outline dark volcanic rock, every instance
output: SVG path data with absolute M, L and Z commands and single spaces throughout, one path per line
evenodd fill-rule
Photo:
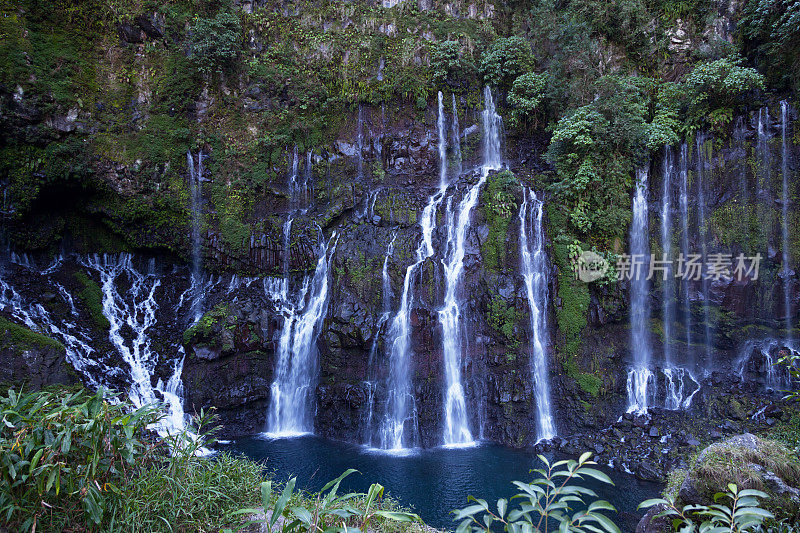
M 27 388 L 39 389 L 45 386 L 57 384 L 73 384 L 79 382 L 78 376 L 67 360 L 64 346 L 50 338 L 35 332 L 23 326 L 12 323 L 0 315 L 0 383 L 24 383 Z

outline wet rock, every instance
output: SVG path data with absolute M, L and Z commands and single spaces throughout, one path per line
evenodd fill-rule
M 636 533 L 671 533 L 673 530 L 670 517 L 659 517 L 658 515 L 668 508 L 665 504 L 660 504 L 650 508 L 645 515 L 639 522 L 636 528 Z
M 785 448 L 775 442 L 769 443 L 752 434 L 746 433 L 713 444 L 701 451 L 688 474 L 683 481 L 679 490 L 679 497 L 684 504 L 697 504 L 708 505 L 713 503 L 713 495 L 727 488 L 721 484 L 732 482 L 737 484 L 740 489 L 749 488 L 765 489 L 771 496 L 765 503 L 768 507 L 771 502 L 779 506 L 777 510 L 780 514 L 796 512 L 800 506 L 800 466 Z M 781 472 L 787 479 L 770 470 L 769 465 L 781 464 Z M 729 470 L 733 460 L 737 463 L 734 471 Z
M 635 471 L 636 478 L 647 481 L 657 481 L 661 479 L 661 470 L 653 464 L 647 461 L 643 461 Z
M 134 21 L 138 27 L 142 29 L 146 36 L 152 39 L 158 39 L 163 37 L 163 18 L 156 14 L 148 15 L 141 14 L 135 17 Z
M 65 348 L 58 342 L 32 331 L 21 325 L 14 324 L 0 315 L 0 383 L 24 383 L 26 387 L 36 389 L 55 384 L 73 384 L 79 382 L 78 377 L 74 370 L 67 360 Z
M 119 36 L 122 41 L 132 44 L 139 44 L 144 42 L 144 33 L 141 28 L 132 21 L 127 19 L 120 22 L 117 27 Z

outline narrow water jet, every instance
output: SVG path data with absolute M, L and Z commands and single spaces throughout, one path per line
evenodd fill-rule
M 664 340 L 664 359 L 667 367 L 672 367 L 672 350 L 673 335 L 672 330 L 675 317 L 675 286 L 672 265 L 672 238 L 671 234 L 672 220 L 672 182 L 674 175 L 673 151 L 670 147 L 666 145 L 665 150 L 663 169 L 663 183 L 661 205 L 661 243 L 664 265 L 662 280 L 662 305 Z
M 696 139 L 696 170 L 695 179 L 697 183 L 698 219 L 698 232 L 701 248 L 702 264 L 707 265 L 709 260 L 708 253 L 708 233 L 706 225 L 706 201 L 704 177 L 705 173 L 705 156 L 704 151 L 705 137 L 699 134 Z M 712 321 L 710 309 L 710 289 L 709 274 L 704 267 L 701 271 L 701 289 L 703 301 L 704 329 L 704 349 L 705 355 L 704 366 L 708 373 L 713 366 L 712 357 Z
M 688 180 L 688 147 L 686 143 L 682 143 L 680 151 L 679 165 L 680 183 L 680 197 L 679 202 L 681 221 L 681 236 L 680 253 L 685 262 L 688 258 L 690 253 L 689 234 Z M 683 325 L 685 330 L 686 340 L 685 339 L 687 352 L 693 353 L 692 346 L 692 321 L 690 291 L 690 284 L 688 279 L 683 278 L 680 283 L 683 312 Z M 683 271 L 679 274 L 683 275 Z
M 201 149 L 198 153 L 196 167 L 191 152 L 187 152 L 187 165 L 189 172 L 190 210 L 191 214 L 191 244 L 192 248 L 191 281 L 191 292 L 192 296 L 191 313 L 195 324 L 202 316 L 204 295 L 202 289 L 202 255 L 201 244 L 202 208 L 202 198 L 201 181 L 203 174 L 203 154 Z
M 782 194 L 781 198 L 782 206 L 781 230 L 782 240 L 782 266 L 783 288 L 784 323 L 787 339 L 792 340 L 792 307 L 790 285 L 791 278 L 794 274 L 790 262 L 790 249 L 788 224 L 789 184 L 787 132 L 788 120 L 788 104 L 785 100 L 780 102 L 781 110 L 781 138 L 782 160 L 781 164 L 782 182 Z
M 636 170 L 636 187 L 633 202 L 633 219 L 630 237 L 631 243 L 630 252 L 632 267 L 630 283 L 631 297 L 631 344 L 633 352 L 633 365 L 628 374 L 627 383 L 628 405 L 627 412 L 641 414 L 647 413 L 653 389 L 654 376 L 650 368 L 651 350 L 648 328 L 650 319 L 650 308 L 648 300 L 649 284 L 647 277 L 647 270 L 649 263 L 647 191 L 648 171 L 646 167 Z
M 525 285 L 530 314 L 531 339 L 530 337 L 531 365 L 536 413 L 537 441 L 552 439 L 556 434 L 551 402 L 548 349 L 549 343 L 549 333 L 547 319 L 548 288 L 547 283 L 547 260 L 545 250 L 544 228 L 542 223 L 543 209 L 543 201 L 538 199 L 534 191 L 526 188 L 523 193 L 524 197 L 519 213 L 520 229 L 520 251 L 521 269 Z
M 462 171 L 461 133 L 460 130 L 455 94 L 452 94 L 452 133 L 454 157 L 454 174 L 457 176 L 461 175 Z

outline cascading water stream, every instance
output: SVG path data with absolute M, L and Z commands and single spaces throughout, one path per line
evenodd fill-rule
M 173 433 L 185 427 L 185 415 L 183 407 L 181 375 L 183 364 L 183 350 L 177 346 L 171 377 L 165 385 L 160 379 L 155 387 L 152 382 L 159 355 L 153 350 L 150 330 L 157 323 L 156 313 L 158 309 L 156 293 L 161 284 L 159 277 L 155 274 L 152 262 L 147 273 L 140 272 L 133 264 L 132 256 L 127 253 L 117 256 L 97 255 L 87 258 L 85 265 L 99 273 L 101 281 L 103 313 L 110 323 L 108 335 L 110 342 L 129 367 L 130 379 L 128 397 L 134 405 L 139 406 L 160 402 L 157 391 L 166 403 L 167 417 L 156 424 L 156 429 L 161 435 Z M 127 332 L 132 332 L 132 338 L 126 338 Z
M 747 147 L 746 143 L 747 127 L 744 117 L 741 116 L 736 119 L 732 137 L 732 148 L 737 151 L 741 151 L 740 162 L 738 169 L 739 185 L 741 192 L 743 205 L 749 205 L 750 200 L 749 195 L 749 186 L 747 178 Z
M 105 385 L 101 380 L 101 376 L 107 376 L 112 372 L 99 362 L 95 356 L 96 352 L 88 343 L 92 337 L 78 325 L 75 320 L 56 322 L 41 304 L 32 304 L 28 302 L 16 291 L 12 285 L 0 277 L 0 308 L 7 308 L 13 318 L 23 323 L 30 329 L 58 339 L 65 348 L 67 360 L 82 376 L 88 385 L 96 389 Z M 72 297 L 60 283 L 54 282 L 60 294 L 69 307 L 73 318 L 77 316 L 77 311 Z M 41 275 L 47 275 L 48 271 L 42 271 Z
M 681 221 L 681 247 L 680 252 L 683 258 L 688 258 L 690 253 L 689 246 L 689 219 L 688 196 L 688 148 L 686 143 L 682 143 L 680 151 L 679 169 L 680 177 L 680 197 L 679 202 Z M 692 319 L 689 280 L 685 279 L 681 279 L 681 296 L 683 311 L 683 321 L 686 337 L 686 347 L 688 352 L 692 353 Z
M 363 108 L 359 103 L 357 125 L 357 174 L 359 179 L 364 177 L 363 169 Z
M 783 288 L 784 324 L 787 338 L 791 340 L 792 336 L 792 309 L 790 280 L 794 273 L 791 269 L 790 264 L 789 234 L 788 227 L 789 181 L 787 131 L 788 121 L 788 105 L 787 101 L 781 101 L 781 137 L 782 159 L 781 165 L 782 181 L 782 217 L 781 221 L 782 239 L 782 266 Z
M 447 137 L 445 127 L 445 116 L 443 100 L 443 95 L 440 90 L 438 93 L 438 106 L 437 129 L 438 141 L 437 146 L 438 150 L 440 173 L 440 184 L 447 182 L 447 168 L 446 157 Z
M 552 410 L 548 366 L 548 356 L 547 349 L 549 345 L 547 315 L 548 290 L 547 285 L 547 264 L 543 224 L 543 201 L 539 200 L 533 190 L 525 189 L 523 202 L 519 212 L 521 269 L 525 284 L 530 313 L 531 339 L 531 366 L 536 406 L 537 441 L 552 439 L 556 434 Z
M 672 240 L 671 236 L 672 214 L 672 182 L 675 172 L 673 154 L 671 147 L 665 147 L 665 152 L 663 172 L 663 183 L 661 209 L 661 244 L 665 269 L 662 278 L 662 293 L 664 364 L 663 373 L 665 377 L 665 408 L 673 410 L 679 409 L 684 401 L 684 378 L 687 371 L 675 367 L 673 360 L 673 335 L 672 330 L 675 317 L 675 285 L 672 264 Z
M 696 141 L 697 162 L 695 178 L 697 182 L 698 206 L 698 232 L 700 239 L 702 261 L 706 263 L 709 259 L 708 254 L 706 218 L 706 205 L 704 175 L 705 165 L 705 158 L 704 149 L 705 139 L 702 135 L 698 135 Z M 703 268 L 701 272 L 701 288 L 703 300 L 704 325 L 705 369 L 712 369 L 712 322 L 710 310 L 710 288 L 709 277 Z
M 422 239 L 416 250 L 416 261 L 407 267 L 404 278 L 403 289 L 399 308 L 389 327 L 389 361 L 390 365 L 387 383 L 387 398 L 384 415 L 380 429 L 380 448 L 392 450 L 400 450 L 417 443 L 408 441 L 416 440 L 417 417 L 415 400 L 410 377 L 411 341 L 411 311 L 414 300 L 412 286 L 419 267 L 434 254 L 433 241 L 433 232 L 436 227 L 436 213 L 443 200 L 447 188 L 446 139 L 442 92 L 438 96 L 438 108 L 437 127 L 440 174 L 439 190 L 430 197 L 420 219 Z M 409 437 L 408 425 L 413 429 L 414 437 Z
M 203 174 L 203 154 L 201 149 L 198 153 L 196 167 L 191 152 L 187 152 L 187 166 L 189 170 L 189 181 L 191 220 L 192 260 L 191 271 L 191 291 L 192 297 L 191 310 L 194 323 L 202 317 L 204 294 L 203 288 L 202 271 L 201 228 L 202 224 L 202 198 L 201 181 Z
M 291 230 L 294 218 L 299 208 L 300 200 L 298 181 L 299 163 L 297 146 L 294 147 L 288 181 L 290 206 L 290 210 L 282 227 L 283 248 L 283 260 L 282 269 L 284 277 L 288 285 L 288 277 L 290 265 L 291 253 Z M 307 168 L 306 173 L 310 171 Z
M 388 246 L 386 251 L 382 268 L 382 291 L 381 295 L 382 303 L 382 311 L 375 328 L 375 330 L 367 364 L 368 372 L 373 368 L 381 336 L 381 331 L 391 315 L 391 306 L 392 298 L 391 279 L 388 272 L 388 262 L 394 251 L 394 244 L 397 237 L 397 232 L 395 232 Z M 373 419 L 376 383 L 374 379 L 370 377 L 365 383 L 369 394 L 368 401 L 368 413 L 366 418 L 364 427 L 365 435 L 364 443 L 368 446 L 373 446 L 373 434 L 372 423 Z
M 301 205 L 308 205 L 311 201 L 313 197 L 313 178 L 312 174 L 313 168 L 313 152 L 309 150 L 306 154 L 306 158 L 302 188 L 302 193 L 300 199 Z
M 485 108 L 483 112 L 484 144 L 482 172 L 478 182 L 471 187 L 459 204 L 457 210 L 452 210 L 452 198 L 448 199 L 447 218 L 448 233 L 445 257 L 443 263 L 446 284 L 443 308 L 439 310 L 439 320 L 442 326 L 443 346 L 445 373 L 445 421 L 443 443 L 450 446 L 468 445 L 473 443 L 466 403 L 466 397 L 461 378 L 463 361 L 462 346 L 461 304 L 459 292 L 464 268 L 465 249 L 467 234 L 470 224 L 472 211 L 478 201 L 480 190 L 487 178 L 490 171 L 502 168 L 500 132 L 502 128 L 502 120 L 496 112 L 494 101 L 490 89 L 485 86 L 484 93 Z
M 459 124 L 455 93 L 452 96 L 452 112 L 453 116 L 452 121 L 452 134 L 455 163 L 455 170 L 454 174 L 457 176 L 462 173 L 462 163 L 461 140 L 461 134 Z
M 321 320 L 327 309 L 329 290 L 329 264 L 335 252 L 336 238 L 335 233 L 326 247 L 320 244 L 321 252 L 312 279 L 306 278 L 294 302 L 289 301 L 288 282 L 285 278 L 277 283 L 267 285 L 268 294 L 282 309 L 284 319 L 278 347 L 278 359 L 272 384 L 267 424 L 267 434 L 278 437 L 291 436 L 313 432 L 313 394 L 318 372 L 318 363 L 316 342 L 319 333 Z
M 647 270 L 649 261 L 647 192 L 648 172 L 647 167 L 637 170 L 635 195 L 633 201 L 633 221 L 631 229 L 631 251 L 632 264 L 642 266 L 632 268 L 630 288 L 631 292 L 631 344 L 633 352 L 633 367 L 629 370 L 627 381 L 628 413 L 646 414 L 648 409 L 653 390 L 648 391 L 654 380 L 654 376 L 650 368 L 651 348 L 648 333 L 650 310 L 648 301 L 649 283 L 647 279 Z
M 672 367 L 672 329 L 675 316 L 674 295 L 675 290 L 671 259 L 672 249 L 671 229 L 672 203 L 671 189 L 674 172 L 673 154 L 671 148 L 667 146 L 665 150 L 663 173 L 663 183 L 661 207 L 661 247 L 666 267 L 662 277 L 663 299 L 664 360 L 667 367 Z

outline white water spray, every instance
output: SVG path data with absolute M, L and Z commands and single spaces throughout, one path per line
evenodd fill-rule
M 781 168 L 782 176 L 782 262 L 783 288 L 784 322 L 787 338 L 792 339 L 792 322 L 791 279 L 794 273 L 790 267 L 789 233 L 788 226 L 789 182 L 787 133 L 788 119 L 788 105 L 787 101 L 781 101 L 781 136 L 782 158 Z
M 525 284 L 530 313 L 531 339 L 531 366 L 536 406 L 537 441 L 552 439 L 556 434 L 552 410 L 549 380 L 547 347 L 549 346 L 547 316 L 548 293 L 546 272 L 547 266 L 542 218 L 543 214 L 543 202 L 539 200 L 533 190 L 525 189 L 523 202 L 519 212 L 521 269 Z
M 193 321 L 197 322 L 203 314 L 203 304 L 204 296 L 203 292 L 202 269 L 201 229 L 202 223 L 202 198 L 201 181 L 203 174 L 203 155 L 202 150 L 198 153 L 196 166 L 191 153 L 187 151 L 187 165 L 189 172 L 189 183 L 191 218 L 192 262 L 191 279 L 191 288 L 192 300 L 191 309 Z
M 329 290 L 329 264 L 335 252 L 336 238 L 334 234 L 326 248 L 321 245 L 321 252 L 313 277 L 305 279 L 297 297 L 290 302 L 287 278 L 275 284 L 267 284 L 268 295 L 281 306 L 284 319 L 278 347 L 278 358 L 271 393 L 267 424 L 267 434 L 278 437 L 291 436 L 313 432 L 313 413 L 314 391 L 318 374 L 317 339 L 322 319 L 327 309 Z
M 631 343 L 634 361 L 627 378 L 628 412 L 643 414 L 647 412 L 650 402 L 650 397 L 653 393 L 651 385 L 655 378 L 650 368 L 651 349 L 648 333 L 650 310 L 648 301 L 649 285 L 647 277 L 648 260 L 639 265 L 645 270 L 635 267 L 632 272 L 630 287 L 631 293 Z M 648 172 L 647 167 L 636 170 L 636 187 L 633 203 L 633 221 L 631 229 L 631 250 L 630 254 L 632 258 L 649 258 L 648 233 L 648 211 L 646 194 L 647 190 Z

